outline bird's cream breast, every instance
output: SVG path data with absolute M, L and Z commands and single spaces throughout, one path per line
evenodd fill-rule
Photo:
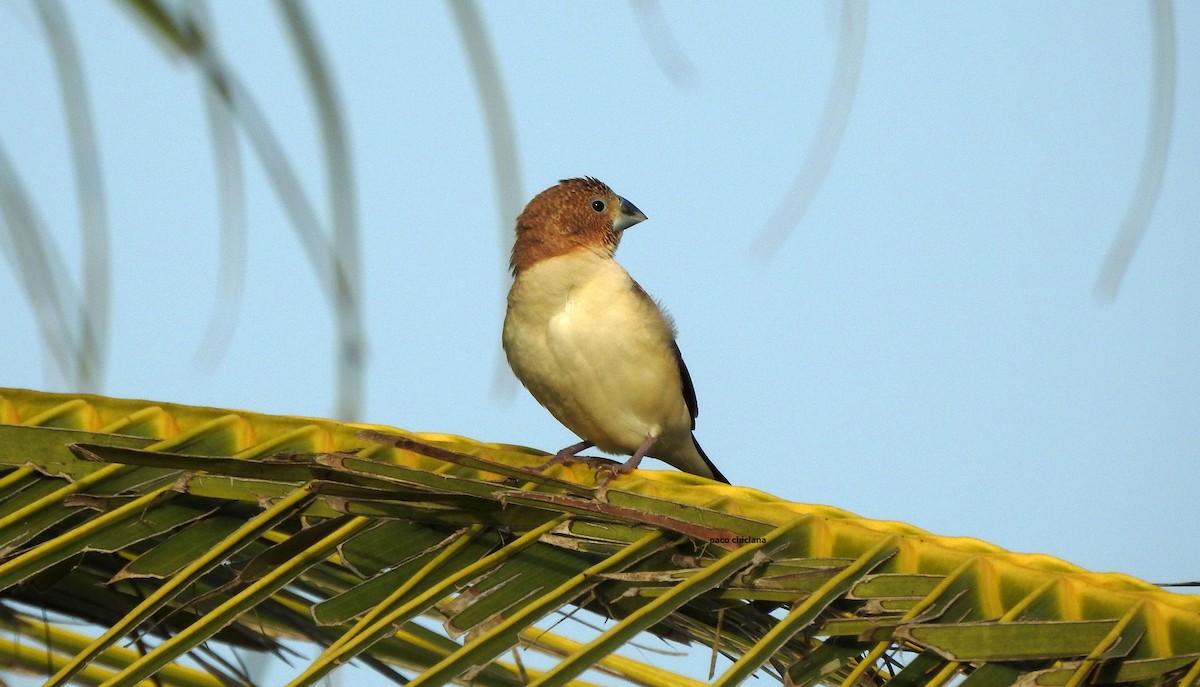
M 603 258 L 589 251 L 578 251 L 541 261 L 520 273 L 516 279 L 508 299 L 509 315 L 518 317 L 524 321 L 546 323 L 570 309 L 577 308 L 581 298 L 588 298 L 591 292 L 599 290 L 628 288 L 629 276 L 615 261 Z
M 615 452 L 632 452 L 647 435 L 660 435 L 665 427 L 680 425 L 690 430 L 690 418 L 681 396 L 677 364 L 671 346 L 673 335 L 668 321 L 615 261 L 583 252 L 545 260 L 520 273 L 510 294 L 504 332 L 504 346 L 514 371 L 535 397 L 565 425 L 603 449 Z
M 588 349 L 614 339 L 633 341 L 645 338 L 655 343 L 668 343 L 673 337 L 669 324 L 653 303 L 641 294 L 626 271 L 612 259 L 598 256 L 588 251 L 578 251 L 539 262 L 518 277 L 510 294 L 508 318 L 521 327 L 533 329 L 553 342 Z
M 508 298 L 508 307 L 503 332 L 503 344 L 514 371 L 524 384 L 545 404 L 537 389 L 554 383 L 553 379 L 564 374 L 559 355 L 551 349 L 550 336 L 552 329 L 560 335 L 571 328 L 571 321 L 579 322 L 577 297 L 586 286 L 606 270 L 605 262 L 624 273 L 612 260 L 605 261 L 586 250 L 541 261 L 520 273 L 516 278 Z

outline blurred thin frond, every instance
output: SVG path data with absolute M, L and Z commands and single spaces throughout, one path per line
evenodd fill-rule
M 696 70 L 671 33 L 662 9 L 661 3 L 657 0 L 630 0 L 637 22 L 652 56 L 665 76 L 678 88 L 684 88 L 692 85 L 696 79 Z
M 176 51 L 185 55 L 194 54 L 204 49 L 204 34 L 188 12 L 180 13 L 174 12 L 170 4 L 154 0 L 125 0 L 125 4 L 134 10 L 144 21 L 151 30 L 151 34 L 164 41 Z
M 41 0 L 37 3 L 38 13 L 57 72 L 73 162 L 82 240 L 82 301 L 79 313 L 80 322 L 79 379 L 70 381 L 83 391 L 97 391 L 102 383 L 108 339 L 111 304 L 111 257 L 106 205 L 93 117 L 77 46 L 59 0 Z
M 292 225 L 334 313 L 337 329 L 337 415 L 344 418 L 356 416 L 361 403 L 363 352 L 361 304 L 354 275 L 360 273 L 352 193 L 333 202 L 334 224 L 342 227 L 327 233 L 285 150 L 254 97 L 206 38 L 199 21 L 186 11 L 180 16 L 155 0 L 129 0 L 150 29 L 195 63 L 205 78 L 208 87 L 228 104 L 229 110 L 247 138 Z M 311 85 L 316 99 L 328 105 L 333 92 L 326 67 L 313 67 L 313 61 L 322 62 L 309 29 L 298 10 L 285 10 L 289 29 L 301 51 L 307 79 L 322 81 L 323 85 Z M 322 139 L 332 173 L 348 177 L 348 154 L 340 114 L 318 113 L 324 137 L 330 136 L 330 127 L 337 129 L 332 139 Z M 330 184 L 330 194 L 339 194 L 353 186 L 347 177 Z
M 300 183 L 295 167 L 291 164 L 283 147 L 253 97 L 236 76 L 222 65 L 216 55 L 208 54 L 201 60 L 205 75 L 218 90 L 227 92 L 231 110 L 241 125 L 289 218 L 322 286 L 332 295 L 335 282 L 333 264 L 329 257 L 331 251 L 315 209 Z
M 35 206 L 12 165 L 5 149 L 0 146 L 0 246 L 7 257 L 33 311 L 45 346 L 60 378 L 67 386 L 80 387 L 89 377 L 79 322 L 83 306 L 63 260 L 48 229 L 38 215 Z
M 82 233 L 82 297 L 48 228 L 40 218 L 35 205 L 3 148 L 0 154 L 0 239 L 33 311 L 55 371 L 63 383 L 83 391 L 97 391 L 103 374 L 104 352 L 107 342 L 110 285 L 108 232 L 98 152 L 82 68 L 74 40 L 60 4 L 55 0 L 44 0 L 36 4 L 37 14 L 57 71 L 75 177 Z
M 346 421 L 360 416 L 363 392 L 363 371 L 365 359 L 365 339 L 362 320 L 361 255 L 353 171 L 346 128 L 338 94 L 328 66 L 306 13 L 298 0 L 276 0 L 296 50 L 312 97 L 325 158 L 330 219 L 330 244 L 333 267 L 333 306 L 338 338 L 338 366 L 339 372 L 336 417 Z
M 866 41 L 868 5 L 867 0 L 843 0 L 841 18 L 840 41 L 832 82 L 822 117 L 808 154 L 791 188 L 751 246 L 751 256 L 765 262 L 774 256 L 801 220 L 828 174 L 841 143 L 850 115 L 858 86 Z
M 1173 5 L 1170 0 L 1151 0 L 1150 6 L 1153 28 L 1154 74 L 1145 150 L 1138 181 L 1131 201 L 1094 286 L 1095 297 L 1110 302 L 1115 298 L 1135 252 L 1145 232 L 1157 202 L 1165 172 L 1172 134 L 1176 83 L 1176 44 Z
M 458 31 L 465 50 L 486 123 L 493 174 L 496 203 L 499 212 L 498 223 L 499 244 L 504 258 L 497 262 L 504 266 L 513 239 L 512 227 L 522 207 L 524 193 L 522 189 L 520 163 L 513 120 L 502 78 L 483 19 L 474 0 L 451 0 L 450 4 Z M 508 370 L 502 353 L 497 349 L 492 388 L 492 397 L 509 401 L 515 393 L 515 379 Z M 501 294 L 507 290 L 507 271 L 501 277 Z
M 213 153 L 216 177 L 219 220 L 219 263 L 216 295 L 211 319 L 195 355 L 197 363 L 209 367 L 215 366 L 229 346 L 237 318 L 237 308 L 242 296 L 245 282 L 247 241 L 247 224 L 243 166 L 232 114 L 226 101 L 212 89 L 204 88 L 203 93 L 205 110 Z M 210 43 L 215 41 L 205 0 L 189 0 L 188 11 Z

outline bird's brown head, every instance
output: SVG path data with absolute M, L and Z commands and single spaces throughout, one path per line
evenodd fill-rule
M 591 250 L 610 256 L 615 252 L 623 230 L 647 218 L 640 210 L 597 179 L 587 177 L 562 180 L 556 185 L 540 193 L 529 202 L 517 220 L 516 237 L 510 265 L 515 275 L 542 260 L 580 250 Z

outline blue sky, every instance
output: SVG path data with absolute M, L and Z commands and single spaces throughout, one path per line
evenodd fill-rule
M 730 480 L 796 501 L 826 503 L 872 518 L 901 520 L 940 534 L 978 537 L 1013 550 L 1048 553 L 1094 570 L 1126 572 L 1155 582 L 1198 579 L 1196 473 L 1200 437 L 1200 6 L 1178 3 L 1176 108 L 1171 150 L 1156 210 L 1115 302 L 1096 300 L 1092 287 L 1135 189 L 1149 122 L 1152 58 L 1150 13 L 1145 3 L 947 3 L 871 4 L 860 83 L 838 155 L 803 220 L 770 263 L 753 261 L 748 248 L 793 182 L 818 126 L 837 52 L 839 6 L 832 3 L 662 3 L 663 17 L 692 71 L 681 85 L 660 69 L 629 5 L 617 3 L 500 2 L 483 7 L 516 125 L 525 198 L 567 176 L 596 175 L 651 218 L 626 234 L 617 258 L 674 315 L 701 403 L 696 436 Z M 369 353 L 364 421 L 556 450 L 576 440 L 521 389 L 493 393 L 506 274 L 483 119 L 450 10 L 433 3 L 314 3 L 309 7 L 345 104 L 358 189 Z M 214 367 L 193 362 L 212 310 L 218 264 L 214 169 L 197 76 L 185 63 L 168 59 L 124 9 L 109 3 L 71 3 L 67 11 L 80 41 L 99 134 L 114 252 L 114 309 L 105 394 L 317 417 L 333 413 L 331 316 L 303 254 L 256 163 L 248 161 L 249 273 L 230 349 Z M 78 269 L 78 223 L 64 125 L 52 68 L 34 13 L 22 2 L 0 7 L 0 138 L 71 264 Z M 319 148 L 309 102 L 277 15 L 269 3 L 218 3 L 214 9 L 221 46 L 264 108 L 320 207 L 324 207 Z M 70 390 L 48 370 L 33 318 L 7 263 L 0 263 L 0 296 L 8 332 L 0 341 L 0 386 Z

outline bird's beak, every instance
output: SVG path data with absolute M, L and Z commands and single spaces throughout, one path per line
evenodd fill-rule
M 613 228 L 615 232 L 620 232 L 646 219 L 646 215 L 640 211 L 637 207 L 623 197 L 619 197 L 620 201 L 619 214 L 615 221 Z

